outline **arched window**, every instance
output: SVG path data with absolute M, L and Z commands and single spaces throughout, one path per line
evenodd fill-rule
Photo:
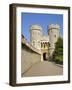
M 45 44 L 44 42 L 44 49 L 46 45 Z
M 43 47 L 43 43 L 41 43 L 41 49 Z
M 50 43 L 48 41 L 48 45 L 50 48 Z
M 40 41 L 38 41 L 38 45 L 40 46 Z

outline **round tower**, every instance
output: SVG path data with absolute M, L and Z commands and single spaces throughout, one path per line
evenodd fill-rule
M 42 27 L 38 25 L 32 25 L 30 28 L 30 41 L 31 45 L 38 49 L 41 49 L 41 41 L 42 31 Z
M 51 56 L 55 48 L 55 44 L 57 41 L 59 37 L 60 30 L 60 26 L 57 24 L 53 24 L 49 25 L 48 29 L 49 33 L 49 37 L 50 47 L 50 54 Z

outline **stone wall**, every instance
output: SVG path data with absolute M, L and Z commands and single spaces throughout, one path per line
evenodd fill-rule
M 25 44 L 22 44 L 21 58 L 21 75 L 23 75 L 32 65 L 41 61 L 41 54 L 38 53 L 34 51 Z

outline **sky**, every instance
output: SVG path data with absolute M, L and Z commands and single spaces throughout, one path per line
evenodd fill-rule
M 28 42 L 30 42 L 30 33 L 29 29 L 31 25 L 37 24 L 40 25 L 43 29 L 43 33 L 44 35 L 48 35 L 48 25 L 53 24 L 59 24 L 61 29 L 60 30 L 61 35 L 63 36 L 63 15 L 61 14 L 46 14 L 40 13 L 42 14 L 38 13 L 23 13 L 25 12 L 21 13 L 21 33 L 24 35 Z

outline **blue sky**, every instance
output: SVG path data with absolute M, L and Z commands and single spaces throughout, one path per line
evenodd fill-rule
M 63 36 L 63 15 L 59 14 L 46 14 L 32 13 L 21 13 L 21 31 L 23 35 L 24 35 L 28 42 L 30 41 L 30 34 L 29 29 L 31 25 L 36 24 L 40 25 L 43 29 L 43 32 L 46 36 L 48 33 L 48 25 L 53 24 L 59 24 L 61 29 L 60 30 L 61 35 Z

